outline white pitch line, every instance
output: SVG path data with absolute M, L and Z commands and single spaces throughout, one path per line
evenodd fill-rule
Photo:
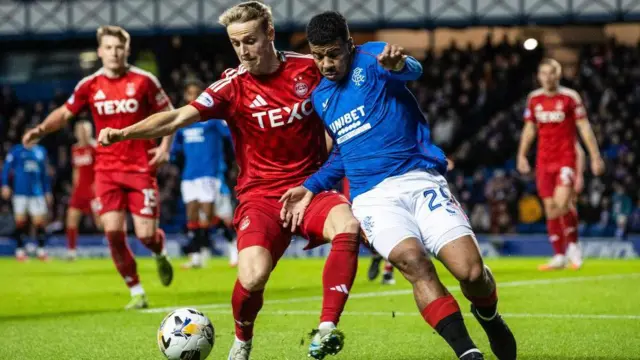
M 554 284 L 578 282 L 602 280 L 621 279 L 640 276 L 640 273 L 630 273 L 626 274 L 618 274 L 559 278 L 549 279 L 524 280 L 520 281 L 502 282 L 498 282 L 498 288 L 513 287 L 522 287 L 536 285 Z M 219 303 L 215 304 L 187 305 L 156 308 L 141 310 L 144 313 L 162 313 L 172 311 L 178 308 L 182 308 L 186 307 L 200 309 L 198 310 L 213 309 L 230 308 L 231 303 Z M 405 295 L 414 293 L 411 289 L 404 289 L 400 290 L 384 291 L 349 294 L 349 299 L 379 297 Z M 265 300 L 263 304 L 286 304 L 317 301 L 322 301 L 322 296 L 312 296 L 308 297 L 302 297 L 286 299 L 269 300 Z M 460 291 L 458 286 L 448 287 L 449 292 L 456 292 Z
M 555 314 L 533 313 L 500 313 L 504 318 L 539 318 L 552 319 L 556 318 L 567 319 L 605 320 L 640 320 L 640 315 L 631 315 L 623 314 L 619 315 L 613 314 Z M 409 316 L 418 318 L 421 315 L 417 312 L 367 312 L 345 311 L 342 316 L 368 316 L 391 317 L 405 317 Z M 305 310 L 280 310 L 268 311 L 261 311 L 259 315 L 287 316 L 285 315 L 312 316 L 317 316 L 319 311 Z M 218 310 L 208 311 L 207 314 L 229 314 L 229 310 L 222 310 Z M 464 316 L 473 317 L 473 314 L 463 314 Z

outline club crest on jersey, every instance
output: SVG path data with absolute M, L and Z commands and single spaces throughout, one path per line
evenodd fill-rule
M 204 92 L 200 94 L 196 100 L 196 102 L 206 107 L 213 107 L 214 103 L 214 101 L 212 97 L 208 93 Z
M 136 91 L 134 83 L 130 82 L 128 84 L 127 82 L 125 94 L 130 97 L 134 96 Z
M 361 67 L 357 67 L 354 71 L 352 75 L 352 80 L 354 84 L 358 87 L 359 87 L 363 84 L 366 79 L 365 75 L 363 74 L 363 70 Z
M 560 111 L 561 110 L 563 109 L 563 105 L 562 101 L 558 101 L 557 103 L 556 101 L 556 107 L 555 105 L 556 110 Z
M 294 90 L 297 96 L 302 97 L 303 97 L 307 94 L 309 90 L 309 86 L 305 83 L 301 81 L 297 81 L 294 86 Z

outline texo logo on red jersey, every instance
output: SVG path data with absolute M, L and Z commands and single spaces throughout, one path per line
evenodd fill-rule
M 265 128 L 264 119 L 265 117 L 269 119 L 269 122 L 272 128 L 283 126 L 283 125 L 292 123 L 294 119 L 302 120 L 304 116 L 310 115 L 313 111 L 313 107 L 311 103 L 311 99 L 307 99 L 303 101 L 295 104 L 294 103 L 293 108 L 287 107 L 283 107 L 260 112 L 252 113 L 252 117 L 257 118 L 260 126 L 263 130 Z M 287 119 L 285 123 L 285 118 Z
M 125 113 L 135 113 L 139 107 L 139 102 L 135 99 L 128 99 L 124 100 L 112 100 L 98 101 L 94 103 L 99 115 L 111 115 Z
M 559 123 L 565 120 L 565 113 L 562 111 L 537 111 L 535 114 L 537 121 L 541 123 Z

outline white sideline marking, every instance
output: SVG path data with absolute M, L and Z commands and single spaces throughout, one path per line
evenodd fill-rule
M 498 283 L 498 288 L 513 287 L 523 287 L 535 285 L 553 284 L 579 282 L 599 280 L 621 279 L 640 276 L 640 273 L 630 273 L 626 274 L 620 274 L 574 277 L 547 279 L 527 280 Z M 217 304 L 185 305 L 140 310 L 144 313 L 162 313 L 185 307 L 194 308 L 199 310 L 210 309 L 226 309 L 231 307 L 231 303 L 219 303 Z M 352 293 L 349 297 L 350 299 L 392 296 L 412 294 L 414 292 L 410 289 L 404 289 L 400 290 L 384 291 L 361 293 Z M 311 296 L 309 297 L 302 297 L 286 299 L 269 300 L 265 300 L 263 304 L 287 304 L 305 302 L 318 301 L 322 301 L 322 296 Z M 461 290 L 456 286 L 447 288 L 451 292 L 457 292 Z M 389 315 L 388 311 L 383 313 Z
M 540 318 L 551 319 L 555 318 L 566 319 L 606 320 L 640 320 L 640 315 L 628 315 L 624 314 L 620 315 L 612 314 L 555 314 L 533 313 L 500 313 L 504 318 Z M 345 316 L 369 316 L 392 317 L 403 317 L 410 316 L 418 318 L 421 315 L 417 312 L 368 312 L 346 311 L 342 314 Z M 274 311 L 264 310 L 259 313 L 265 315 L 283 316 L 287 315 L 314 316 L 318 316 L 319 311 L 303 310 L 278 310 Z M 207 311 L 207 314 L 230 314 L 228 310 L 217 309 L 219 310 Z M 474 315 L 465 313 L 464 316 L 469 317 Z

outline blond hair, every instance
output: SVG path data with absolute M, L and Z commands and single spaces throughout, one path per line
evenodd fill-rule
M 266 30 L 274 27 L 271 7 L 258 1 L 247 1 L 234 6 L 228 9 L 221 14 L 219 18 L 219 23 L 226 27 L 233 23 L 243 23 L 255 20 L 262 20 L 263 29 Z
M 124 43 L 127 48 L 130 44 L 130 37 L 129 33 L 120 26 L 108 25 L 103 25 L 98 28 L 96 34 L 98 45 L 101 45 L 102 37 L 105 36 L 113 36 L 118 38 Z
M 562 73 L 562 67 L 560 63 L 556 60 L 552 58 L 544 58 L 540 63 L 539 68 L 540 68 L 545 65 L 548 65 L 552 67 L 556 70 L 557 75 L 560 76 Z

